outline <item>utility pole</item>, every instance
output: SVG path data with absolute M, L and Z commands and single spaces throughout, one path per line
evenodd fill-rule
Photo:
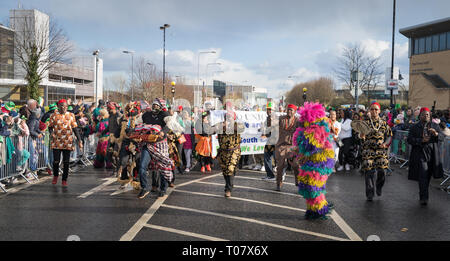
M 394 65 L 394 50 L 395 32 L 395 25 L 396 7 L 396 0 L 393 0 L 393 20 L 392 39 L 392 54 L 391 61 L 391 80 L 393 79 Z M 393 89 L 391 89 L 390 92 L 390 101 L 391 109 L 392 109 L 394 104 L 393 101 Z

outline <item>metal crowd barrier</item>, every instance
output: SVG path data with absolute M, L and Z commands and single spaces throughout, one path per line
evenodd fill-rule
M 400 167 L 401 168 L 405 167 L 409 161 L 409 158 L 411 149 L 411 145 L 407 143 L 408 131 L 397 130 L 392 140 L 392 143 L 390 147 L 391 153 L 390 151 L 390 156 L 389 160 L 394 162 L 397 163 L 401 164 Z
M 14 148 L 12 152 L 7 149 L 6 137 L 3 137 L 3 143 L 0 143 L 0 182 L 3 181 L 12 180 L 20 176 L 27 182 L 30 183 L 30 177 L 38 181 L 37 171 L 48 169 L 52 169 L 53 157 L 50 145 L 50 136 L 48 130 L 42 138 L 33 140 L 31 137 L 26 137 L 10 136 L 11 141 Z M 81 162 L 85 166 L 93 165 L 91 161 L 95 156 L 96 147 L 98 138 L 93 135 L 84 138 L 83 150 L 79 148 L 77 142 L 75 151 L 71 153 L 71 165 L 77 165 Z M 19 150 L 19 139 L 23 140 L 22 150 Z M 6 193 L 7 189 L 2 185 L 0 183 L 0 190 Z M 25 160 L 26 154 L 25 156 L 24 149 L 29 153 L 29 158 Z M 72 173 L 76 171 L 73 167 L 69 169 Z M 10 158 L 7 162 L 8 152 L 10 154 Z M 33 163 L 33 153 L 35 153 L 35 158 Z M 23 162 L 20 166 L 18 165 Z
M 442 186 L 447 182 L 450 180 L 450 137 L 446 137 L 441 143 L 440 145 L 441 153 L 441 161 L 443 166 L 444 174 L 444 179 L 441 183 L 440 185 Z M 447 188 L 447 192 L 449 192 L 450 194 L 449 188 L 450 190 L 450 184 Z

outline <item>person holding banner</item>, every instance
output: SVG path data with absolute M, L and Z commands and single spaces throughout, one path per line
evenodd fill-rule
M 273 170 L 275 169 L 272 163 L 272 158 L 276 159 L 275 158 L 275 147 L 276 141 L 277 136 L 274 130 L 276 126 L 273 126 L 272 121 L 272 104 L 273 103 L 269 102 L 266 109 L 267 115 L 266 122 L 263 126 L 262 130 L 262 139 L 267 139 L 264 149 L 264 167 L 266 172 L 266 176 L 261 179 L 268 181 L 272 181 L 276 180 Z
M 225 124 L 223 124 L 223 133 L 218 135 L 219 146 L 218 155 L 218 160 L 220 165 L 222 169 L 222 173 L 224 177 L 225 181 L 225 197 L 231 197 L 231 193 L 233 186 L 234 177 L 236 173 L 237 165 L 241 156 L 241 150 L 240 146 L 241 142 L 241 138 L 240 133 L 244 132 L 244 124 L 236 122 L 236 113 L 232 111 L 228 111 L 226 115 Z
M 438 178 L 442 178 L 443 174 L 443 168 L 442 163 L 440 160 L 440 154 L 438 142 L 438 138 L 440 131 L 439 126 L 431 121 L 431 117 L 430 110 L 424 106 L 420 111 L 419 118 L 420 121 L 412 126 L 409 131 L 407 140 L 412 146 L 409 162 L 409 170 L 408 179 L 418 181 L 419 187 L 420 205 L 427 205 L 429 195 L 428 191 L 431 177 Z
M 195 149 L 199 156 L 199 160 L 201 164 L 201 172 L 205 174 L 205 167 L 207 172 L 211 172 L 211 166 L 213 163 L 212 154 L 211 135 L 214 134 L 213 128 L 210 126 L 209 119 L 210 111 L 206 111 L 202 113 L 202 117 L 197 122 L 195 126 L 196 135 L 195 136 L 198 141 Z
M 279 134 L 278 141 L 275 147 L 275 156 L 277 167 L 277 186 L 276 190 L 280 191 L 283 184 L 283 173 L 289 162 L 294 171 L 295 179 L 295 183 L 297 186 L 298 165 L 294 157 L 293 153 L 291 149 L 293 142 L 293 135 L 296 130 L 300 125 L 299 119 L 295 117 L 295 113 L 297 109 L 296 105 L 290 104 L 287 107 L 287 115 L 280 117 L 279 122 Z

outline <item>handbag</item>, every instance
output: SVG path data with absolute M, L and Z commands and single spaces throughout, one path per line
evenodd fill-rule
M 186 139 L 183 134 L 178 138 L 179 145 L 180 144 L 182 144 L 186 142 Z

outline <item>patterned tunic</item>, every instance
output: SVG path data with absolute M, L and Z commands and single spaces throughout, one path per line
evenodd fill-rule
M 218 136 L 219 146 L 220 144 L 218 160 L 221 166 L 222 170 L 224 176 L 230 176 L 234 175 L 237 163 L 238 163 L 241 155 L 241 147 L 240 149 L 241 138 L 240 134 L 219 134 Z
M 393 135 L 391 129 L 386 122 L 382 120 L 374 121 L 368 119 L 363 121 L 371 128 L 371 132 L 362 140 L 362 171 L 369 171 L 379 169 L 387 169 L 389 166 L 389 162 L 387 153 L 387 149 L 382 148 L 381 146 L 385 141 L 387 139 Z
M 53 128 L 51 146 L 52 149 L 69 150 L 74 150 L 73 133 L 73 128 L 77 127 L 76 119 L 73 113 L 67 112 L 65 114 L 61 114 L 57 111 L 50 116 L 49 128 Z

